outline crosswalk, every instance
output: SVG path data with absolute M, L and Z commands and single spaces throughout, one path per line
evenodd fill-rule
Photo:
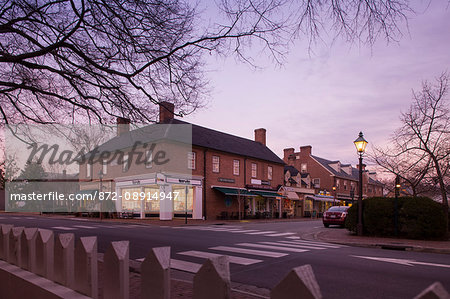
M 253 229 L 245 229 L 240 226 L 229 226 L 225 227 L 217 226 L 178 226 L 176 227 L 172 227 L 173 229 L 194 230 L 204 231 L 223 232 L 237 234 L 258 235 L 262 236 L 275 237 L 285 237 L 291 239 L 301 239 L 297 236 L 292 236 L 298 234 L 294 232 L 288 232 L 268 231 L 264 231 Z
M 92 230 L 102 228 L 112 229 L 123 228 L 133 229 L 136 228 L 144 228 L 147 226 L 129 224 L 125 225 L 97 225 L 99 224 L 91 225 L 79 225 L 73 224 L 75 225 L 63 226 L 55 226 L 50 228 L 56 230 L 70 231 L 74 231 L 82 229 L 88 230 Z
M 223 256 L 227 256 L 229 260 L 230 264 L 234 264 L 244 266 L 248 266 L 265 262 L 274 259 L 286 257 L 293 254 L 302 254 L 316 250 L 327 250 L 338 249 L 347 246 L 321 242 L 302 240 L 279 240 L 277 241 L 263 241 L 251 243 L 238 243 L 230 245 L 226 245 L 210 247 L 205 250 L 191 250 L 176 252 L 174 257 L 171 261 L 171 268 L 174 269 L 192 273 L 196 273 L 200 268 L 203 262 L 194 262 L 194 261 Z M 143 261 L 145 258 L 141 258 L 137 261 Z M 189 260 L 184 260 L 185 257 Z

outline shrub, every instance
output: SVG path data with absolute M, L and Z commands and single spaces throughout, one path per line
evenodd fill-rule
M 399 236 L 409 238 L 432 239 L 446 237 L 447 218 L 443 210 L 442 205 L 426 197 L 401 197 L 398 202 L 399 220 L 398 218 L 399 230 Z M 368 198 L 363 201 L 363 230 L 365 235 L 390 236 L 395 236 L 395 231 L 394 215 L 395 211 L 395 198 Z M 347 229 L 353 232 L 357 232 L 358 212 L 358 203 L 354 203 L 348 211 L 348 213 L 345 225 Z
M 417 197 L 415 198 L 408 198 L 403 201 L 402 206 L 399 212 L 399 222 L 401 233 L 409 238 L 420 239 L 430 239 L 441 238 L 446 235 L 447 221 L 447 216 L 442 207 L 442 205 L 426 197 Z
M 394 215 L 394 200 L 391 198 L 372 198 L 365 202 L 363 212 L 363 222 L 364 232 L 369 235 L 374 235 L 389 236 L 395 234 Z

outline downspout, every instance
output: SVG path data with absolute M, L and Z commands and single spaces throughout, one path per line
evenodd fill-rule
M 206 166 L 206 157 L 207 149 L 205 148 L 203 152 L 203 190 L 203 214 L 203 219 L 207 220 L 206 219 L 206 182 L 207 178 L 206 173 L 207 175 Z

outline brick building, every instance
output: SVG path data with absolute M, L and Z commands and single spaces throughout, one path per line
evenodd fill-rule
M 353 167 L 349 164 L 343 164 L 339 161 L 332 161 L 312 155 L 312 146 L 301 146 L 299 152 L 295 152 L 294 148 L 290 148 L 284 149 L 284 161 L 287 165 L 299 170 L 300 174 L 309 174 L 311 181 L 312 187 L 315 191 L 314 196 L 305 196 L 304 206 L 304 210 L 306 214 L 311 211 L 322 212 L 332 205 L 340 204 L 347 205 L 352 203 L 352 199 L 358 199 L 359 170 Z M 375 196 L 383 196 L 383 184 L 376 180 L 376 173 L 367 171 L 363 164 L 363 198 Z
M 94 190 L 110 190 L 119 196 L 115 206 L 117 211 L 129 211 L 142 217 L 158 217 L 166 221 L 178 216 L 184 216 L 187 210 L 188 216 L 194 219 L 211 218 L 234 218 L 250 216 L 274 216 L 280 206 L 280 196 L 276 193 L 283 182 L 284 162 L 266 146 L 266 129 L 255 129 L 255 140 L 250 140 L 174 119 L 174 106 L 169 103 L 161 103 L 159 125 L 151 125 L 131 131 L 129 121 L 122 119 L 118 119 L 118 136 L 97 148 L 97 157 L 105 152 L 122 151 L 124 158 L 120 161 L 107 161 L 100 163 L 85 163 L 80 165 L 80 179 L 89 181 L 82 184 L 81 189 L 88 193 Z M 133 152 L 145 157 L 145 163 L 127 163 Z M 170 160 L 171 166 L 157 164 L 156 158 Z M 158 141 L 151 151 L 143 146 L 156 140 Z M 170 153 L 167 157 L 161 158 L 158 152 Z M 169 194 L 174 197 L 164 201 L 162 197 Z M 139 200 L 129 200 L 138 193 Z

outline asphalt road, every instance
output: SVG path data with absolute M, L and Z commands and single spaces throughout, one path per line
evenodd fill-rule
M 345 246 L 327 243 L 300 240 L 299 236 L 325 229 L 319 221 L 284 222 L 272 223 L 241 223 L 233 225 L 219 225 L 176 227 L 162 227 L 154 225 L 139 225 L 94 221 L 85 221 L 77 219 L 60 219 L 46 217 L 0 214 L 0 223 L 11 224 L 18 226 L 47 228 L 59 233 L 74 233 L 77 237 L 97 235 L 99 243 L 99 252 L 104 252 L 111 241 L 130 240 L 130 258 L 137 259 L 144 258 L 151 247 L 170 246 L 172 262 L 177 268 L 193 272 L 208 256 L 219 255 L 227 255 L 232 256 L 230 267 L 232 281 L 271 289 L 294 267 L 310 263 L 314 271 L 324 298 L 412 298 L 435 281 L 440 281 L 450 292 L 450 255 L 388 250 Z

